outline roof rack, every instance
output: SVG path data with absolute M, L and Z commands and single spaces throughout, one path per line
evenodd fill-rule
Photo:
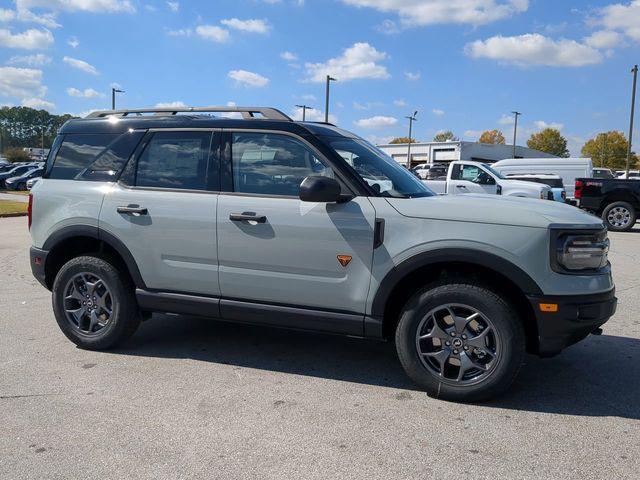
M 175 115 L 184 112 L 207 112 L 230 113 L 241 113 L 244 119 L 258 119 L 283 120 L 292 121 L 291 118 L 279 110 L 271 107 L 250 107 L 210 106 L 206 107 L 189 107 L 167 108 L 153 108 L 131 109 L 94 111 L 84 118 L 103 118 L 109 116 L 120 116 L 124 117 L 151 113 L 161 116 Z M 256 118 L 256 114 L 261 115 Z

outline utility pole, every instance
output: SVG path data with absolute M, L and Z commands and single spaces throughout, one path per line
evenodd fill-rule
M 409 121 L 409 136 L 408 140 L 407 161 L 407 169 L 411 169 L 411 154 L 412 132 L 412 123 L 417 120 L 416 118 L 418 111 L 416 111 L 410 116 L 406 116 L 406 117 Z
M 338 80 L 334 78 L 327 74 L 326 79 L 326 84 L 325 105 L 325 123 L 328 123 L 329 113 L 329 104 L 330 86 L 330 82 L 332 81 L 336 81 Z
M 514 115 L 514 124 L 513 145 L 513 157 L 515 160 L 516 156 L 516 138 L 517 132 L 518 116 L 522 115 L 522 113 L 515 111 L 511 111 Z
M 304 122 L 306 119 L 306 109 L 310 109 L 311 107 L 304 105 L 294 105 L 297 107 L 302 109 L 302 121 Z
M 627 155 L 626 162 L 626 178 L 629 179 L 629 172 L 631 156 L 633 129 L 634 118 L 635 100 L 637 79 L 638 69 L 638 65 L 634 65 L 633 69 L 631 71 L 633 74 L 632 96 L 631 103 L 630 122 Z
M 116 103 L 115 99 L 116 97 L 116 93 L 126 93 L 124 92 L 126 91 L 112 87 L 112 110 L 115 110 L 116 108 Z

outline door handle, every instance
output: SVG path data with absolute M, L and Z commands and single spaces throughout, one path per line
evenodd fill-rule
M 266 216 L 262 215 L 257 215 L 253 213 L 248 213 L 231 213 L 228 218 L 232 221 L 251 221 L 259 223 L 266 223 Z
M 456 185 L 456 188 L 462 189 L 466 189 L 467 187 L 464 185 Z
M 144 215 L 148 215 L 148 208 L 141 207 L 134 205 L 129 205 L 127 206 L 117 206 L 117 212 L 119 213 L 133 215 L 137 216 Z

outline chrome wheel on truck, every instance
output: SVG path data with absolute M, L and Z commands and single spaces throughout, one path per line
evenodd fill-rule
M 627 231 L 634 227 L 636 220 L 636 211 L 633 205 L 626 202 L 618 201 L 607 205 L 602 214 L 602 217 L 606 224 L 608 229 L 614 231 Z

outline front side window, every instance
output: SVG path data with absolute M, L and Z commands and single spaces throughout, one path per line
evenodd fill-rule
M 118 136 L 118 134 L 70 134 L 65 136 L 56 156 L 53 165 L 49 174 L 49 178 L 54 179 L 72 179 L 91 164 L 100 153 L 104 151 Z
M 192 132 L 171 131 L 154 133 L 138 160 L 135 186 L 163 188 L 201 190 L 207 190 L 209 183 L 209 151 L 211 140 L 211 132 Z
M 339 154 L 372 189 L 382 196 L 401 198 L 423 197 L 436 195 L 425 186 L 415 175 L 383 152 L 369 143 L 359 138 L 335 137 L 324 137 L 325 142 Z
M 302 142 L 287 135 L 268 133 L 232 133 L 232 163 L 234 192 L 270 195 L 299 196 L 299 187 L 306 176 L 316 175 L 334 177 L 333 172 L 328 166 L 324 164 L 312 150 Z

